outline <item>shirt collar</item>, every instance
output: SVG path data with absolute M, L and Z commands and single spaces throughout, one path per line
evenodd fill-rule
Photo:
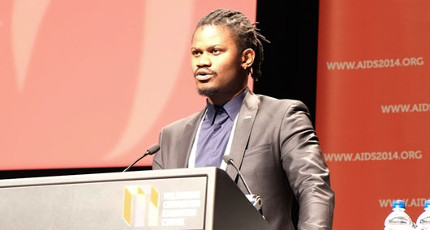
M 229 101 L 221 107 L 224 109 L 228 116 L 231 121 L 235 121 L 234 120 L 239 112 L 244 98 L 248 90 L 244 90 L 244 92 L 243 92 Z M 208 119 L 213 122 L 215 118 L 216 112 L 215 106 L 212 104 L 207 100 L 206 99 L 207 107 L 207 112 L 206 119 Z

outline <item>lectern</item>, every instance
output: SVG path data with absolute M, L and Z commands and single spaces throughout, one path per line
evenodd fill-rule
M 260 214 L 250 203 L 245 196 L 225 172 L 221 169 L 209 167 L 192 169 L 176 169 L 119 173 L 104 173 L 33 178 L 9 179 L 0 181 L 0 229 L 30 229 L 34 230 L 43 229 L 77 229 L 82 230 L 91 229 L 174 229 L 241 230 L 260 230 L 269 229 L 268 224 Z

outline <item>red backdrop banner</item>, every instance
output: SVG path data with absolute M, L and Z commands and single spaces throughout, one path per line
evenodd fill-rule
M 390 213 L 392 201 L 396 199 L 406 200 L 406 211 L 414 221 L 423 210 L 424 200 L 430 198 L 430 68 L 430 45 L 428 41 L 430 34 L 430 2 L 423 0 L 370 0 L 352 1 L 330 0 L 320 2 L 320 10 L 316 123 L 316 129 L 321 142 L 324 157 L 331 171 L 331 181 L 336 194 L 336 204 L 334 222 L 334 230 L 342 230 L 383 229 L 384 218 Z

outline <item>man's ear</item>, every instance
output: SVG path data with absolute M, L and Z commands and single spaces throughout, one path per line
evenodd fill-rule
M 254 61 L 255 57 L 255 53 L 253 49 L 249 48 L 247 49 L 245 49 L 242 53 L 242 61 L 241 65 L 243 69 L 247 69 L 251 68 L 252 65 Z

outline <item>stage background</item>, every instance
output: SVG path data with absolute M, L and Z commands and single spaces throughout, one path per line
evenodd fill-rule
M 425 41 L 429 34 L 429 4 L 424 0 L 403 1 L 369 0 L 347 3 L 339 1 L 291 1 L 279 3 L 264 1 L 211 1 L 207 0 L 163 1 L 148 0 L 116 1 L 71 1 L 61 2 L 49 0 L 7 0 L 0 3 L 0 178 L 8 178 L 120 171 L 157 141 L 160 128 L 170 122 L 202 108 L 204 101 L 195 91 L 189 63 L 189 48 L 191 33 L 198 18 L 215 8 L 226 7 L 244 11 L 251 19 L 257 19 L 262 32 L 271 42 L 265 49 L 264 76 L 254 84 L 254 91 L 281 98 L 300 99 L 308 105 L 320 139 L 324 156 L 331 170 L 331 181 L 336 193 L 334 229 L 381 229 L 393 199 L 404 199 L 408 201 L 408 211 L 414 221 L 422 210 L 423 198 L 429 198 L 429 189 L 422 180 L 429 182 L 428 154 L 429 120 L 428 104 L 430 96 L 427 64 L 429 46 Z M 140 163 L 134 170 L 150 169 L 151 157 Z M 359 67 L 346 67 L 354 61 Z M 386 160 L 371 160 L 379 157 Z

